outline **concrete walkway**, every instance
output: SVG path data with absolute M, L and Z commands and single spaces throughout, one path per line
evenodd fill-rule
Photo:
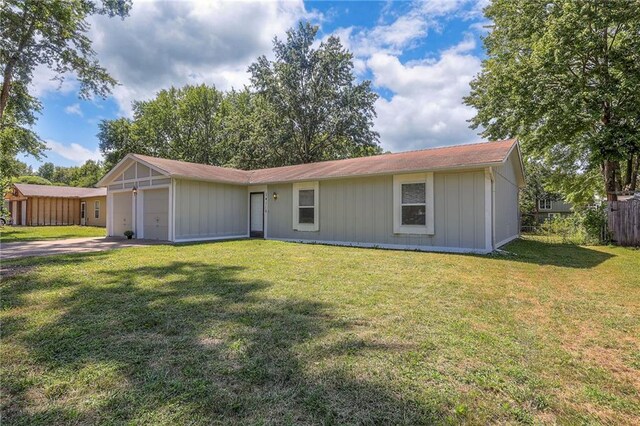
M 74 253 L 82 253 L 103 251 L 118 248 L 167 243 L 160 241 L 144 240 L 96 237 L 90 237 L 88 238 L 75 238 L 59 240 L 50 240 L 28 241 L 13 242 L 0 244 L 0 259 L 4 260 L 27 257 Z

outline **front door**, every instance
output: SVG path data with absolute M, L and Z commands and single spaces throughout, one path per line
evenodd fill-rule
M 259 192 L 255 193 L 250 193 L 250 237 L 257 237 L 261 238 L 264 237 L 264 192 Z
M 80 203 L 80 223 L 82 226 L 86 225 L 86 201 L 85 203 L 84 201 Z

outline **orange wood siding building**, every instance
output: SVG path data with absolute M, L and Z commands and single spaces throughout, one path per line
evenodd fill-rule
M 107 210 L 106 205 L 106 190 L 102 188 L 85 188 L 24 184 L 13 184 L 13 189 L 5 197 L 11 215 L 10 223 L 14 225 L 39 226 L 81 225 L 105 227 Z

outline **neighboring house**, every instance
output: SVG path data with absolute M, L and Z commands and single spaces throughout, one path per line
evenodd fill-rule
M 533 213 L 536 222 L 540 223 L 550 219 L 569 215 L 573 213 L 571 204 L 566 202 L 555 196 L 548 196 L 537 199 L 536 209 Z
M 122 236 L 126 230 L 134 231 L 137 237 L 179 242 L 241 238 L 251 236 L 277 240 L 374 247 L 442 251 L 487 253 L 519 236 L 518 194 L 525 181 L 519 146 L 515 140 L 501 141 L 432 149 L 249 171 L 129 154 L 97 184 L 108 188 L 108 236 Z
M 10 221 L 13 225 L 26 225 L 30 226 L 51 225 L 81 225 L 105 227 L 107 214 L 106 195 L 106 188 L 85 188 L 58 186 L 29 184 L 15 183 L 5 197 L 11 214 Z

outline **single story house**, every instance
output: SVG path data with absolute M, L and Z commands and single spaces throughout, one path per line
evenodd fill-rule
M 480 143 L 249 171 L 129 154 L 97 183 L 107 189 L 107 228 L 109 236 L 121 236 L 129 229 L 139 238 L 167 240 L 177 242 L 259 237 L 276 240 L 370 247 L 459 252 L 487 253 L 519 236 L 519 190 L 524 184 L 524 170 L 517 140 Z
M 106 203 L 107 193 L 106 188 L 87 188 L 29 184 L 15 183 L 5 197 L 11 216 L 10 222 L 14 225 L 38 226 L 43 225 L 82 225 L 102 227 L 106 226 L 107 207 Z

